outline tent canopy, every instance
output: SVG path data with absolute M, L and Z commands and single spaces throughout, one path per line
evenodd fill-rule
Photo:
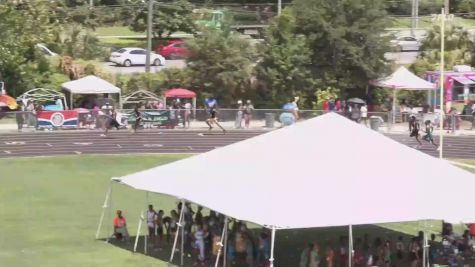
M 417 76 L 411 72 L 403 66 L 400 66 L 394 73 L 387 77 L 379 80 L 373 81 L 370 83 L 376 86 L 394 89 L 397 90 L 436 90 L 436 85 L 425 80 Z
M 108 94 L 116 93 L 120 93 L 121 89 L 108 82 L 102 79 L 92 75 L 90 75 L 83 78 L 76 80 L 68 82 L 62 84 L 62 88 L 74 94 L 101 94 L 110 93 Z
M 171 89 L 166 91 L 163 95 L 167 98 L 194 98 L 196 97 L 196 93 L 187 89 L 179 88 L 174 88 L 176 89 Z
M 231 217 L 267 226 L 287 228 L 304 228 L 437 219 L 456 222 L 473 220 L 475 215 L 464 205 L 472 200 L 475 186 L 475 176 L 444 161 L 430 156 L 401 144 L 383 135 L 334 113 L 330 113 L 303 122 L 195 156 L 116 179 L 136 189 L 165 194 L 196 203 Z
M 133 104 L 137 104 L 143 101 L 157 101 L 162 102 L 163 100 L 157 96 L 157 95 L 152 92 L 145 90 L 138 90 L 128 95 L 123 97 L 121 100 L 122 105 Z

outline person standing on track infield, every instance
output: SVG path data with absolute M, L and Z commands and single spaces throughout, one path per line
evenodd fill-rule
M 420 125 L 415 117 L 416 116 L 411 116 L 411 123 L 409 129 L 410 127 L 411 134 L 410 132 L 410 137 L 415 137 L 415 138 L 419 144 L 416 148 L 421 148 L 419 147 L 423 145 L 419 139 L 420 135 L 419 133 L 420 129 Z
M 218 126 L 218 127 L 222 129 L 223 133 L 226 133 L 226 130 L 218 123 L 217 112 L 215 107 L 213 106 L 209 108 L 210 118 L 207 119 L 206 122 L 209 127 L 209 130 L 212 130 L 213 126 L 212 125 L 214 124 Z

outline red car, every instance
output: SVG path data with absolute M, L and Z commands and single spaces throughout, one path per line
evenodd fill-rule
M 176 59 L 189 57 L 191 55 L 191 51 L 187 48 L 187 46 L 185 42 L 180 40 L 176 40 L 172 41 L 169 41 L 169 45 L 161 45 L 157 48 L 156 49 L 156 53 L 157 53 L 161 55 L 167 59 Z

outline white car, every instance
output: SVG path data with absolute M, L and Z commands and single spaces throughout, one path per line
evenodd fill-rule
M 420 41 L 413 37 L 407 36 L 403 36 L 405 37 L 400 37 L 395 40 L 392 40 L 391 43 L 392 47 L 396 48 L 397 51 L 419 51 L 422 45 Z
M 52 51 L 47 47 L 43 44 L 36 44 L 36 48 L 40 51 L 46 56 L 51 56 L 49 57 L 57 56 L 58 54 Z
M 147 50 L 140 48 L 135 48 L 123 48 L 115 52 L 111 53 L 110 61 L 117 64 L 117 65 L 121 65 L 127 67 L 134 65 L 146 65 L 146 58 Z M 160 66 L 164 66 L 166 61 L 164 57 L 158 54 L 151 52 L 150 56 L 152 57 L 150 59 L 151 65 Z

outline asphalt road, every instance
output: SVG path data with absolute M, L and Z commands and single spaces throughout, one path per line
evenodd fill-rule
M 390 53 L 386 53 L 384 57 L 388 60 L 394 61 L 395 64 L 400 65 L 408 65 L 412 64 L 416 61 L 417 57 L 420 53 L 421 52 L 413 51 L 406 51 L 404 52 Z
M 108 138 L 100 137 L 100 132 L 96 131 L 53 132 L 0 134 L 0 158 L 13 157 L 93 154 L 119 154 L 142 153 L 201 153 L 255 136 L 264 133 L 264 131 L 230 131 L 224 135 L 218 130 L 208 132 L 207 130 L 199 131 L 163 130 L 140 131 L 135 135 L 126 130 L 111 131 Z M 475 137 L 459 136 L 450 136 L 445 138 L 444 147 L 444 158 L 475 159 Z M 389 135 L 390 138 L 412 147 L 416 145 L 416 141 L 406 135 Z M 421 151 L 434 156 L 438 156 L 438 152 L 431 144 L 425 143 Z
M 110 62 L 102 62 L 101 65 L 103 69 L 111 73 L 118 74 L 129 74 L 144 73 L 145 71 L 145 67 L 144 65 L 140 65 L 128 67 L 119 66 L 114 63 Z M 165 65 L 163 66 L 151 66 L 151 73 L 155 73 L 167 68 L 183 68 L 187 65 L 186 64 L 184 60 L 167 60 Z

